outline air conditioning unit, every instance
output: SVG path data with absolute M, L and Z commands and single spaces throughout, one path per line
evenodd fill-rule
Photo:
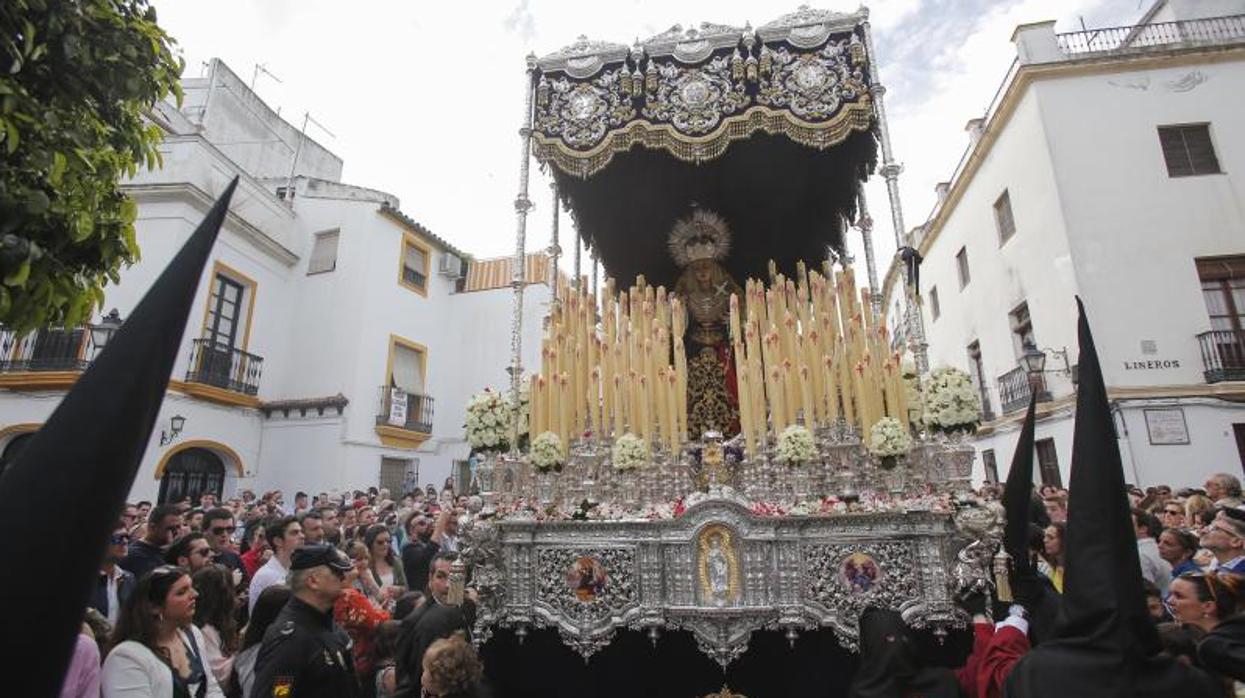
M 452 278 L 459 278 L 462 274 L 462 261 L 457 255 L 447 252 L 441 255 L 438 266 L 438 273 L 444 276 Z

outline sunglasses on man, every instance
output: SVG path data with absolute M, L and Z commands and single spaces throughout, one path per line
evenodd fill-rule
M 230 534 L 234 533 L 236 529 L 236 526 L 214 526 L 210 529 L 212 533 L 218 535 L 227 533 Z
M 130 535 L 125 533 L 120 533 L 114 534 L 110 537 L 110 543 L 113 545 L 121 545 L 130 543 L 131 539 Z

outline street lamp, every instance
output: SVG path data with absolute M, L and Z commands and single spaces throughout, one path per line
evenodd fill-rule
M 92 340 L 97 352 L 102 351 L 118 328 L 120 328 L 123 323 L 118 311 L 115 307 L 105 316 L 101 319 L 99 323 L 90 327 Z
M 1035 381 L 1045 372 L 1046 356 L 1045 352 L 1037 348 L 1030 342 L 1026 342 L 1024 346 L 1024 351 L 1019 360 L 1021 365 L 1029 377 L 1031 382 Z
M 1024 351 L 1019 359 L 1019 363 L 1028 376 L 1030 385 L 1039 385 L 1045 373 L 1059 373 L 1072 380 L 1074 387 L 1077 382 L 1070 365 L 1066 347 L 1058 350 L 1047 348 L 1038 348 L 1030 341 L 1026 341 L 1024 345 Z M 1062 359 L 1063 368 L 1049 371 L 1045 369 L 1048 354 Z
M 183 429 L 187 418 L 180 415 L 175 415 L 170 420 L 170 432 L 161 431 L 160 446 L 166 446 L 179 436 Z

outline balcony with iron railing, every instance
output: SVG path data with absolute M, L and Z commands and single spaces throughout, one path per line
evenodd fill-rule
M 1031 384 L 1029 375 L 1023 367 L 1018 367 L 998 377 L 998 388 L 1001 411 L 1003 415 L 1022 410 L 1027 407 L 1032 390 L 1037 389 L 1037 402 L 1048 402 L 1053 398 L 1047 387 L 1045 377 L 1039 374 L 1034 376 Z
M 434 403 L 432 396 L 410 393 L 392 386 L 382 386 L 379 391 L 379 403 L 376 419 L 376 431 L 384 444 L 397 447 L 416 448 L 432 434 Z
M 1215 330 L 1197 334 L 1204 368 L 1204 376 L 1207 383 L 1214 383 L 1226 381 L 1245 381 L 1245 330 Z
M 83 371 L 89 366 L 116 331 L 116 326 L 94 325 L 83 325 L 71 329 L 59 328 L 46 328 L 31 332 L 20 333 L 9 330 L 0 331 L 0 373 L 60 371 Z
M 236 348 L 221 344 L 211 339 L 197 339 L 192 341 L 192 349 L 186 379 L 187 383 L 207 386 L 247 396 L 257 396 L 264 359 Z
M 1245 41 L 1245 14 L 1219 17 L 1097 29 L 1057 34 L 1056 39 L 1060 50 L 1066 57 L 1071 58 L 1142 52 L 1158 49 L 1163 50 L 1225 44 Z
M 78 377 L 97 357 L 121 325 L 120 317 L 114 311 L 98 324 L 81 325 L 71 328 L 45 328 L 33 331 L 23 332 L 0 328 L 0 386 L 15 389 L 57 389 L 70 387 Z

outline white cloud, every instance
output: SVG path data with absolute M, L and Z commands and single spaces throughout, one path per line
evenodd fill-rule
M 282 82 L 260 75 L 255 89 L 296 126 L 305 110 L 337 135 L 311 134 L 345 159 L 345 181 L 396 193 L 407 213 L 465 249 L 484 256 L 508 254 L 513 248 L 520 151 L 518 135 L 523 102 L 525 54 L 551 52 L 583 35 L 629 44 L 678 24 L 688 27 L 703 21 L 758 26 L 786 10 L 758 11 L 758 3 L 741 0 L 692 0 L 665 4 L 630 2 L 589 3 L 566 0 L 488 0 L 482 3 L 415 3 L 402 0 L 366 0 L 346 6 L 334 0 L 218 0 L 198 3 L 155 0 L 162 25 L 180 42 L 188 62 L 187 74 L 199 75 L 201 62 L 218 55 L 249 82 L 255 63 L 264 63 Z M 966 143 L 962 124 L 982 112 L 1015 54 L 1008 38 L 1017 22 L 1055 18 L 1068 30 L 1082 13 L 1089 24 L 1120 24 L 1136 19 L 1137 10 L 1109 7 L 1107 0 L 876 0 L 871 7 L 896 152 L 907 169 L 901 180 L 908 227 L 919 224 L 932 204 L 934 183 L 949 176 Z M 548 244 L 550 200 L 547 178 L 534 166 L 531 195 L 538 205 L 528 224 L 528 245 L 531 250 Z M 877 229 L 880 272 L 894 250 L 884 188 L 876 177 L 868 189 Z

